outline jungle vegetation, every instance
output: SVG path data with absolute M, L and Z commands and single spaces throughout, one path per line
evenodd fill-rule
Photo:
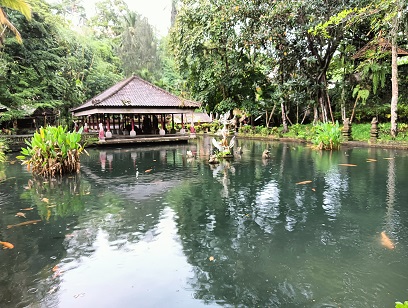
M 285 133 L 298 124 L 341 123 L 348 117 L 353 123 L 368 123 L 376 116 L 380 123 L 391 123 L 390 132 L 394 137 L 398 133 L 397 124 L 408 121 L 408 57 L 403 57 L 408 47 L 407 34 L 407 2 L 400 0 L 269 1 L 263 0 L 242 1 L 232 0 L 172 0 L 172 26 L 167 36 L 161 37 L 145 17 L 129 9 L 124 0 L 102 0 L 96 4 L 94 16 L 87 16 L 83 0 L 50 2 L 43 0 L 0 0 L 0 103 L 9 109 L 0 116 L 0 126 L 8 127 L 37 107 L 59 110 L 59 125 L 71 124 L 69 109 L 82 103 L 125 77 L 136 74 L 177 95 L 202 102 L 204 111 L 220 114 L 227 112 L 249 118 L 250 124 L 268 127 L 281 127 Z

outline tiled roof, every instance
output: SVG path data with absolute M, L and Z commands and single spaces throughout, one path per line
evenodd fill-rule
M 193 109 L 201 107 L 201 103 L 180 98 L 144 80 L 136 76 L 133 76 L 120 82 L 101 93 L 80 106 L 72 109 L 72 111 L 77 111 L 85 109 L 90 109 L 100 107 L 118 107 L 123 108 L 130 107 L 134 108 L 141 107 L 172 107 Z
M 351 58 L 356 59 L 361 58 L 366 56 L 367 51 L 371 50 L 372 51 L 376 50 L 378 52 L 391 52 L 391 42 L 383 38 L 380 38 L 380 39 L 372 41 L 368 43 L 362 48 L 355 53 Z M 401 48 L 397 48 L 397 54 L 400 56 L 404 56 L 408 55 L 408 51 L 405 50 Z

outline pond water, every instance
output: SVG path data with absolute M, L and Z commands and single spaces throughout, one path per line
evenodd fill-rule
M 191 141 L 187 144 L 154 147 L 90 149 L 89 156 L 81 156 L 81 174 L 52 181 L 34 181 L 30 173 L 10 155 L 8 163 L 0 167 L 0 241 L 11 242 L 14 249 L 0 249 L 0 307 L 216 307 L 395 307 L 395 301 L 408 300 L 408 203 L 408 152 L 394 150 L 359 148 L 345 148 L 337 152 L 318 152 L 301 145 L 248 140 L 236 141 L 243 152 L 232 161 L 214 165 L 207 164 L 212 144 L 208 137 Z M 262 160 L 262 150 L 270 148 L 271 160 Z M 195 158 L 188 157 L 187 150 L 194 152 Z

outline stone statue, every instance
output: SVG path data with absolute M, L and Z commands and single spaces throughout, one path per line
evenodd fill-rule
M 105 137 L 103 125 L 102 123 L 99 123 L 99 133 L 98 138 L 99 136 L 99 141 L 105 141 Z

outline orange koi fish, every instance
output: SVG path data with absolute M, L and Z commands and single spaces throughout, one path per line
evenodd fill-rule
M 382 231 L 381 234 L 381 244 L 388 249 L 392 250 L 393 248 L 394 250 L 395 246 L 394 244 L 390 239 L 385 233 L 385 231 Z
M 311 180 L 308 180 L 304 181 L 296 183 L 296 185 L 302 185 L 307 184 L 313 182 Z
M 3 245 L 4 249 L 13 249 L 14 247 L 14 245 L 8 242 L 6 242 L 0 241 L 0 244 Z
M 149 169 L 145 170 L 145 173 L 148 173 L 152 171 L 152 169 Z
M 7 229 L 9 229 L 15 227 L 27 225 L 31 224 L 35 224 L 39 222 L 41 222 L 41 220 L 30 220 L 32 221 L 28 221 L 20 223 L 13 225 L 7 225 Z
M 15 217 L 16 216 L 17 217 L 21 217 L 26 218 L 26 215 L 24 214 L 25 213 L 20 212 L 16 213 Z
M 339 166 L 345 166 L 354 167 L 358 165 L 353 164 L 339 164 Z

